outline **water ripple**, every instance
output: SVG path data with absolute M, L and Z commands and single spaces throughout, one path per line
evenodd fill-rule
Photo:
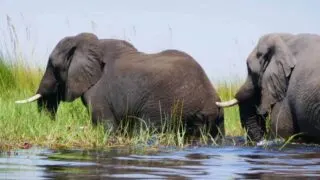
M 107 151 L 83 151 L 79 150 L 69 151 L 58 151 L 56 152 L 47 150 L 35 151 L 20 151 L 10 156 L 3 154 L 0 158 L 0 178 L 11 179 L 93 179 L 113 178 L 154 179 L 172 179 L 176 178 L 185 179 L 252 179 L 288 177 L 298 178 L 305 177 L 313 177 L 320 178 L 320 146 L 292 144 L 280 151 L 278 145 L 266 147 L 239 147 L 235 146 L 215 147 L 193 147 L 181 150 L 169 150 L 165 148 L 158 152 L 146 153 L 138 153 L 129 149 L 111 149 Z

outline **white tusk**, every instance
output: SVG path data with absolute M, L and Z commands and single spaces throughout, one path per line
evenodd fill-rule
M 15 101 L 15 103 L 20 104 L 32 102 L 42 97 L 42 95 L 41 94 L 37 94 L 27 99 Z
M 216 102 L 216 105 L 220 107 L 230 107 L 238 104 L 238 100 L 236 99 L 232 99 L 232 100 L 221 102 Z

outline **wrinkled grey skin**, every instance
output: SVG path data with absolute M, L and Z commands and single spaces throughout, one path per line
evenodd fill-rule
M 262 36 L 256 46 L 247 59 L 247 67 L 248 73 L 246 81 L 238 91 L 235 96 L 239 103 L 240 116 L 242 125 L 248 130 L 248 135 L 251 140 L 258 141 L 262 138 L 266 131 L 266 127 L 265 118 L 270 114 L 271 124 L 271 128 L 273 135 L 279 136 L 285 138 L 297 133 L 304 133 L 304 140 L 318 141 L 320 137 L 320 41 L 320 36 L 312 34 L 297 34 L 273 33 Z
M 94 34 L 86 33 L 82 33 L 75 36 L 70 36 L 63 39 L 57 44 L 50 56 L 45 73 L 38 88 L 37 92 L 43 96 L 38 102 L 38 106 L 40 110 L 45 109 L 54 117 L 60 102 L 65 101 L 70 102 L 80 97 L 87 108 L 91 108 L 93 125 L 101 121 L 114 129 L 118 127 L 120 121 L 128 117 L 137 117 L 146 120 L 157 127 L 160 123 L 161 117 L 164 118 L 164 113 L 169 113 L 175 102 L 179 101 L 183 101 L 183 108 L 182 117 L 187 123 L 191 130 L 206 125 L 210 127 L 212 136 L 216 136 L 217 132 L 217 125 L 224 133 L 223 119 L 223 109 L 217 107 L 214 101 L 221 101 L 214 88 L 200 65 L 190 56 L 183 52 L 175 50 L 166 50 L 159 53 L 151 54 L 147 54 L 140 52 L 134 47 L 126 41 L 110 39 L 98 39 Z

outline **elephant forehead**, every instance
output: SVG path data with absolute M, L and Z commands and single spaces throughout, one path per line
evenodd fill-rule
M 56 61 L 54 62 L 62 61 L 63 57 L 67 55 L 65 54 L 67 54 L 69 49 L 65 48 L 55 48 L 50 55 L 49 58 L 51 61 Z
M 266 34 L 262 36 L 261 37 L 259 40 L 258 44 L 267 42 L 268 41 L 272 41 L 274 39 L 279 37 L 280 35 L 281 34 L 273 33 L 268 33 L 270 34 Z
M 247 61 L 249 63 L 254 60 L 256 59 L 257 49 L 257 47 L 255 47 L 248 56 Z
M 75 41 L 74 37 L 66 37 L 64 38 L 58 42 L 53 51 L 61 51 L 61 50 L 70 48 L 75 45 Z
M 73 39 L 71 38 L 66 38 L 62 40 L 61 40 L 52 51 L 50 55 L 50 58 L 53 59 L 61 58 L 61 56 L 65 56 L 71 48 L 75 46 L 75 43 Z
M 52 54 L 51 54 L 49 58 L 50 63 L 51 63 L 54 68 L 60 68 L 60 70 L 67 68 L 65 66 L 67 62 L 65 57 L 66 55 L 66 53 L 64 52 L 56 52 Z
M 79 33 L 76 37 L 81 39 L 84 40 L 98 39 L 98 38 L 95 34 L 87 32 L 81 32 L 83 33 Z
M 256 53 L 260 53 L 265 54 L 267 53 L 269 48 L 270 48 L 270 44 L 265 40 L 266 41 L 262 41 L 257 45 L 256 52 Z
M 62 59 L 64 53 L 60 51 L 55 51 L 53 52 L 52 52 L 50 56 L 49 57 L 49 58 L 53 65 L 55 65 L 61 63 Z

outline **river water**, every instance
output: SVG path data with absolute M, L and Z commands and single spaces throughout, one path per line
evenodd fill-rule
M 269 179 L 289 177 L 296 178 L 307 177 L 313 179 L 320 179 L 320 146 L 314 145 L 306 145 L 292 144 L 280 150 L 279 145 L 243 147 L 245 146 L 219 146 L 191 147 L 180 149 L 164 147 L 156 151 L 152 151 L 144 152 L 143 149 L 123 147 L 124 148 L 111 148 L 107 150 L 100 151 L 76 150 L 55 150 L 33 148 L 26 150 L 20 150 L 2 153 L 0 157 L 0 179 L 110 179 L 203 179 Z

